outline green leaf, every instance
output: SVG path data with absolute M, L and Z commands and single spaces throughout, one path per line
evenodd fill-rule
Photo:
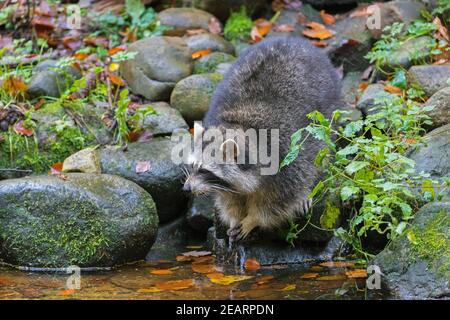
M 405 229 L 407 225 L 407 223 L 403 221 L 399 223 L 396 228 L 395 231 L 398 235 L 401 235 Z
M 359 149 L 358 145 L 356 144 L 351 144 L 342 149 L 337 152 L 337 155 L 345 157 L 345 156 L 357 153 Z
M 314 188 L 310 193 L 308 197 L 311 199 L 319 192 L 324 188 L 324 184 L 323 181 L 320 181 Z
M 359 121 L 352 122 L 346 125 L 346 126 L 343 133 L 345 137 L 353 137 L 356 133 L 362 129 L 364 122 L 361 120 L 357 120 Z
M 127 13 L 132 19 L 132 24 L 133 26 L 137 26 L 139 24 L 141 15 L 145 12 L 145 7 L 141 1 L 142 0 L 125 0 L 125 9 Z
M 346 201 L 348 199 L 352 196 L 360 192 L 360 188 L 353 186 L 346 186 L 341 189 L 341 193 L 340 193 L 342 201 Z
M 391 82 L 392 85 L 399 88 L 404 89 L 402 90 L 406 89 L 407 83 L 406 73 L 405 71 L 401 69 L 397 69 L 395 73 L 394 77 Z
M 320 226 L 326 229 L 333 229 L 337 225 L 340 215 L 340 209 L 332 205 L 331 201 L 327 200 L 325 205 L 325 209 L 323 213 L 320 218 Z
M 328 147 L 323 147 L 318 153 L 315 159 L 314 164 L 317 166 L 321 166 L 325 157 L 329 154 L 329 150 L 330 151 Z
M 369 165 L 369 162 L 363 161 L 352 161 L 350 164 L 345 167 L 345 172 L 349 174 L 352 174 L 359 171 L 360 170 Z

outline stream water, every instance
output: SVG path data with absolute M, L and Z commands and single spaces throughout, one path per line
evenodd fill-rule
M 209 299 L 366 299 L 368 294 L 365 284 L 365 270 L 352 262 L 334 262 L 319 263 L 307 266 L 289 266 L 279 265 L 252 267 L 253 271 L 245 271 L 217 266 L 212 256 L 190 257 L 180 256 L 172 261 L 142 262 L 108 271 L 96 272 L 81 272 L 80 289 L 69 289 L 66 283 L 76 283 L 69 275 L 60 273 L 27 272 L 4 266 L 0 266 L 0 299 Z M 383 292 L 371 292 L 371 298 L 383 299 Z

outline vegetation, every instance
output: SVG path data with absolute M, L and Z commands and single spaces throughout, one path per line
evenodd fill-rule
M 232 13 L 225 25 L 224 30 L 224 34 L 225 38 L 233 42 L 240 40 L 244 41 L 250 39 L 250 33 L 252 29 L 253 25 L 253 21 L 248 15 L 245 7 L 242 7 L 240 11 Z

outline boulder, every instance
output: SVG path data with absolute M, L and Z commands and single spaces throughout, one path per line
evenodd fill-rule
M 193 63 L 190 51 L 186 43 L 183 39 L 176 37 L 154 37 L 150 38 L 145 38 L 130 45 L 128 49 L 131 52 L 137 52 L 136 58 L 122 62 L 120 66 L 120 72 L 130 87 L 132 92 L 143 96 L 148 99 L 155 101 L 163 101 L 168 99 L 172 90 L 177 82 L 191 74 L 193 67 Z
M 67 174 L 65 178 L 54 176 L 38 176 L 0 181 L 0 257 L 4 262 L 14 265 L 33 268 L 63 268 L 75 265 L 88 268 L 109 267 L 143 259 L 155 240 L 158 226 L 158 218 L 155 205 L 150 195 L 134 183 L 116 176 L 92 174 Z
M 407 156 L 416 162 L 415 170 L 418 172 L 422 172 L 429 173 L 432 178 L 450 177 L 450 124 L 447 124 L 432 131 L 425 135 L 417 146 L 408 151 Z
M 172 93 L 170 101 L 171 105 L 180 112 L 188 124 L 192 126 L 193 122 L 198 120 L 202 120 L 207 111 L 213 94 L 218 84 L 222 79 L 224 75 L 217 73 L 213 73 L 211 74 L 205 74 L 193 75 L 177 83 Z
M 381 84 L 371 84 L 363 91 L 357 103 L 357 109 L 358 109 L 365 115 L 366 115 L 370 114 L 370 110 L 374 107 L 376 106 L 376 100 L 383 96 L 383 95 L 387 94 L 384 90 L 384 86 Z
M 408 72 L 408 81 L 411 83 L 416 85 L 422 89 L 429 98 L 435 93 L 440 90 L 449 86 L 448 82 L 447 82 L 450 77 L 450 65 L 421 65 L 411 67 Z
M 449 237 L 450 231 L 450 202 L 432 202 L 421 208 L 416 214 L 411 227 L 405 235 L 391 242 L 389 246 L 375 257 L 371 264 L 380 267 L 382 284 L 391 294 L 394 299 L 410 300 L 415 299 L 421 300 L 426 299 L 447 299 L 450 295 L 450 241 Z
M 176 144 L 168 137 L 159 137 L 143 142 L 130 143 L 125 151 L 115 146 L 108 146 L 97 150 L 100 161 L 102 172 L 121 176 L 138 184 L 151 194 L 156 204 L 159 220 L 163 223 L 171 220 L 178 216 L 183 214 L 186 210 L 187 198 L 182 190 L 184 174 L 180 166 L 172 161 L 171 155 L 172 149 Z M 140 167 L 146 168 L 146 170 L 141 169 Z
M 233 63 L 229 62 L 227 63 L 221 63 L 216 67 L 215 72 L 223 75 L 224 77 L 233 65 Z
M 428 99 L 424 106 L 434 106 L 433 110 L 432 110 L 427 113 L 429 117 L 430 116 L 433 123 L 431 128 L 435 128 L 440 127 L 446 125 L 450 123 L 450 86 L 440 90 L 433 94 L 430 99 Z
M 351 105 L 356 105 L 357 100 L 358 96 L 358 92 L 360 87 L 361 80 L 363 73 L 361 72 L 350 72 L 346 74 L 342 80 L 342 96 L 346 104 Z
M 221 52 L 214 52 L 210 54 L 202 57 L 197 60 L 194 65 L 194 74 L 212 73 L 216 72 L 217 68 L 220 64 L 225 63 L 233 62 L 237 59 L 235 57 L 229 54 Z
M 163 135 L 168 135 L 172 134 L 175 130 L 182 129 L 187 129 L 189 128 L 179 111 L 171 107 L 168 103 L 164 102 L 155 102 L 150 105 L 156 112 L 156 114 L 151 114 L 147 115 L 143 121 L 143 129 L 150 131 L 154 136 Z
M 209 228 L 213 226 L 214 216 L 214 210 L 215 206 L 213 198 L 210 196 L 197 196 L 192 199 L 188 210 L 186 215 L 189 226 L 200 233 L 206 235 Z
M 204 34 L 195 35 L 184 38 L 192 54 L 193 53 L 205 50 L 210 50 L 214 52 L 222 52 L 234 55 L 235 51 L 234 47 L 231 43 L 220 36 L 215 34 L 209 33 L 202 33 Z
M 161 25 L 173 28 L 174 31 L 182 31 L 198 29 L 203 29 L 208 30 L 210 21 L 217 18 L 213 15 L 208 12 L 194 8 L 184 7 L 182 8 L 170 8 L 162 11 L 158 14 L 158 18 Z
M 96 152 L 94 148 L 88 148 L 81 150 L 65 159 L 63 163 L 62 172 L 71 172 L 94 173 L 101 173 L 100 163 Z
M 33 75 L 28 84 L 27 94 L 31 97 L 49 96 L 50 97 L 59 97 L 65 90 L 71 86 L 74 80 L 81 78 L 81 74 L 79 70 L 74 67 L 58 67 L 58 61 L 54 60 L 46 60 L 36 65 L 33 71 Z

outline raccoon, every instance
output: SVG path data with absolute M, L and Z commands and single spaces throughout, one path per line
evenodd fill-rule
M 249 129 L 278 129 L 279 154 L 282 158 L 288 153 L 291 135 L 297 130 L 308 125 L 307 113 L 317 110 L 328 117 L 343 104 L 341 97 L 340 77 L 326 55 L 307 41 L 298 37 L 289 37 L 280 39 L 268 39 L 247 49 L 232 66 L 214 93 L 209 109 L 201 125 L 195 125 L 195 141 L 210 129 L 225 133 L 227 129 L 235 129 L 245 131 Z M 314 164 L 315 158 L 322 145 L 318 140 L 307 138 L 306 147 L 292 164 L 272 175 L 261 175 L 262 164 L 241 163 L 235 160 L 238 154 L 248 161 L 250 157 L 250 148 L 241 151 L 242 147 L 235 139 L 203 141 L 203 149 L 210 144 L 221 144 L 215 148 L 231 156 L 232 160 L 225 163 L 204 163 L 199 155 L 191 155 L 187 179 L 183 188 L 194 193 L 213 193 L 220 218 L 225 225 L 229 227 L 228 234 L 233 241 L 244 239 L 256 228 L 273 231 L 283 227 L 290 221 L 305 214 L 311 209 L 312 203 L 308 196 L 320 178 L 320 172 Z M 267 142 L 268 152 L 275 152 L 273 146 Z M 244 147 L 249 146 L 246 140 Z

